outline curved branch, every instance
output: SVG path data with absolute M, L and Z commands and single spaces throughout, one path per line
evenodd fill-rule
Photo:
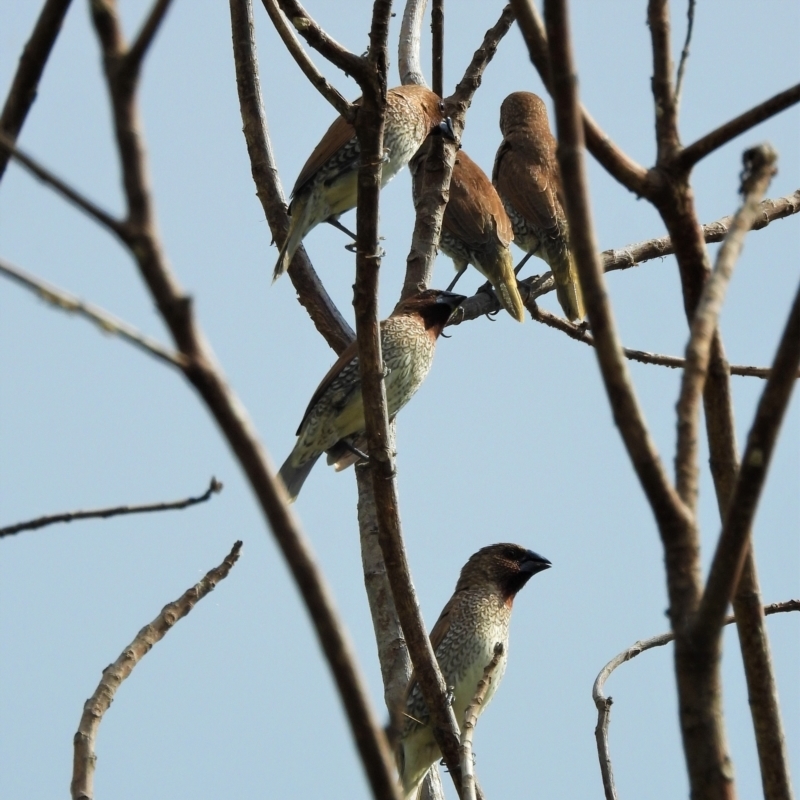
M 598 711 L 598 719 L 595 734 L 606 800 L 616 800 L 617 796 L 614 785 L 613 772 L 608 741 L 608 731 L 610 719 L 610 711 L 613 701 L 611 697 L 606 697 L 604 693 L 605 682 L 616 668 L 646 651 L 667 644 L 675 639 L 675 634 L 671 632 L 638 641 L 607 663 L 596 677 L 592 690 L 592 698 Z M 769 615 L 794 611 L 800 611 L 800 599 L 766 605 L 763 609 L 764 615 Z M 737 621 L 733 615 L 724 620 L 725 626 Z
M 800 83 L 765 101 L 707 134 L 682 150 L 675 160 L 675 167 L 681 170 L 689 170 L 703 158 L 733 139 L 764 121 L 797 103 L 800 102 Z
M 208 489 L 201 495 L 194 497 L 190 497 L 177 501 L 137 505 L 129 505 L 84 511 L 69 512 L 41 517 L 12 525 L 0 529 L 0 538 L 27 530 L 32 530 L 40 528 L 56 523 L 63 523 L 94 518 L 108 518 L 121 515 L 155 512 L 170 510 L 179 510 L 208 501 L 212 495 L 221 492 L 223 488 L 223 484 L 212 477 Z
M 242 545 L 242 541 L 237 541 L 228 555 L 220 565 L 208 572 L 202 580 L 183 594 L 180 598 L 164 607 L 159 615 L 148 625 L 141 629 L 135 638 L 123 651 L 116 661 L 103 670 L 103 676 L 93 695 L 86 701 L 78 729 L 74 737 L 73 774 L 71 784 L 71 796 L 73 800 L 91 800 L 94 796 L 94 775 L 97 758 L 94 749 L 98 730 L 104 714 L 110 706 L 119 687 L 154 644 L 162 639 L 175 623 L 187 615 L 199 601 L 212 591 L 221 580 L 225 579 L 238 559 Z
M 428 0 L 407 0 L 404 10 L 401 25 L 398 48 L 398 65 L 401 85 L 414 84 L 424 86 L 428 86 L 422 70 L 420 58 L 420 38 L 422 22 Z
M 128 79 L 135 79 L 139 74 L 144 59 L 162 23 L 171 4 L 172 0 L 156 0 L 139 33 L 130 47 L 121 67 L 127 74 Z
M 675 99 L 676 108 L 679 108 L 682 88 L 685 70 L 689 55 L 689 49 L 692 37 L 695 17 L 696 0 L 688 0 L 687 15 L 687 33 L 682 51 L 676 76 Z

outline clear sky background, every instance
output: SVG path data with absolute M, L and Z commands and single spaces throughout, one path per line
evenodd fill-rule
M 97 798 L 368 797 L 368 789 L 337 696 L 303 607 L 248 487 L 209 415 L 181 375 L 80 320 L 66 317 L 5 280 L 0 283 L 0 524 L 64 510 L 175 499 L 202 492 L 213 474 L 226 486 L 210 503 L 186 511 L 52 527 L 0 541 L 0 797 L 55 798 L 69 793 L 73 732 L 102 672 L 143 625 L 224 557 L 237 537 L 245 540 L 242 558 L 227 580 L 156 646 L 121 688 L 98 733 Z M 515 603 L 507 677 L 476 733 L 477 770 L 488 798 L 602 798 L 593 734 L 596 713 L 589 693 L 597 672 L 617 651 L 668 628 L 662 552 L 654 522 L 614 427 L 592 350 L 546 327 L 501 315 L 460 326 L 441 343 L 429 380 L 398 419 L 398 462 L 401 511 L 414 578 L 426 620 L 432 626 L 469 554 L 489 543 L 514 540 L 550 558 L 554 567 L 527 585 Z M 250 175 L 236 97 L 227 2 L 176 1 L 146 63 L 140 100 L 159 222 L 170 263 L 195 300 L 199 321 L 276 464 L 287 455 L 308 398 L 335 357 L 296 301 L 288 278 L 269 286 L 276 254 Z M 680 114 L 685 144 L 798 80 L 799 5 L 785 0 L 700 1 Z M 11 164 L 0 188 L 0 255 L 168 341 L 133 264 L 112 237 Z M 21 138 L 21 146 L 113 213 L 122 209 L 119 175 L 98 51 L 85 2 L 71 7 Z M 606 132 L 635 159 L 648 166 L 654 158 L 650 47 L 643 0 L 573 1 L 572 16 L 582 98 Z M 671 649 L 666 646 L 619 668 L 606 687 L 614 699 L 610 740 L 620 798 L 677 798 L 688 794 L 678 729 Z M 748 237 L 720 323 L 731 363 L 769 365 L 797 285 L 799 219 L 789 218 Z M 353 472 L 338 474 L 318 464 L 295 508 L 326 572 L 357 650 L 376 707 L 383 717 L 381 682 L 361 574 Z M 273 145 L 286 192 L 335 113 L 299 73 L 259 5 L 256 15 L 262 84 Z M 799 595 L 800 405 L 794 396 L 755 524 L 755 546 L 766 603 Z M 623 341 L 631 347 L 680 356 L 686 344 L 686 328 L 675 262 L 668 258 L 608 276 L 608 286 Z M 781 154 L 769 197 L 787 195 L 800 185 L 796 107 L 739 138 L 701 163 L 693 177 L 700 217 L 708 222 L 735 211 L 742 150 L 767 139 Z M 499 106 L 506 93 L 522 89 L 544 93 L 514 27 L 488 69 L 467 120 L 463 147 L 489 173 L 499 141 Z M 590 158 L 589 171 L 600 248 L 617 247 L 665 233 L 655 210 L 619 187 Z M 407 170 L 382 194 L 381 312 L 388 315 L 399 293 L 414 219 Z M 728 733 L 741 797 L 757 797 L 760 783 L 735 633 L 725 636 L 724 683 Z M 800 776 L 800 644 L 797 618 L 782 614 L 768 621 L 794 776 Z M 679 372 L 631 363 L 637 392 L 663 460 L 672 471 Z M 502 5 L 476 0 L 447 5 L 445 87 L 450 92 Z M 341 233 L 322 225 L 306 238 L 307 251 L 334 299 L 350 320 L 354 265 Z M 369 2 L 308 0 L 307 9 L 337 40 L 359 54 L 367 47 Z M 8 85 L 40 4 L 0 0 L 0 87 Z M 700 514 L 706 566 L 720 527 L 704 450 Z M 739 441 L 743 443 L 763 381 L 732 377 Z M 675 57 L 685 33 L 685 2 L 673 3 Z M 358 95 L 356 84 L 313 58 L 346 97 Z M 147 4 L 122 2 L 128 33 L 137 29 Z M 453 264 L 440 255 L 434 285 L 449 283 Z M 472 293 L 483 280 L 470 270 L 459 287 Z M 396 59 L 400 5 L 390 46 Z M 545 269 L 537 259 L 524 274 Z M 558 310 L 553 294 L 541 304 Z

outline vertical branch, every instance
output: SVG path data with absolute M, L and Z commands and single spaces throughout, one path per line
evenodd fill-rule
M 440 97 L 444 95 L 443 82 L 443 60 L 444 38 L 444 0 L 433 0 L 431 15 L 432 45 L 432 91 Z
M 428 85 L 425 79 L 420 62 L 420 54 L 421 50 L 420 41 L 422 21 L 428 0 L 407 0 L 402 17 L 398 48 L 398 65 L 401 85 L 414 84 L 424 86 Z
M 682 88 L 692 35 L 695 16 L 696 0 L 688 0 L 687 17 L 687 31 L 683 49 L 682 50 L 676 77 L 675 98 L 675 103 L 676 109 L 679 108 Z
M 668 0 L 649 0 L 647 16 L 647 20 L 650 30 L 653 54 L 653 66 L 652 89 L 655 106 L 655 123 L 657 146 L 657 163 L 661 164 L 673 156 L 680 145 L 677 120 L 677 104 L 672 81 L 671 37 Z

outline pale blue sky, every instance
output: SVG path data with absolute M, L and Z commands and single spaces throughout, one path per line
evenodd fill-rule
M 0 280 L 0 524 L 63 510 L 172 499 L 201 492 L 214 474 L 226 487 L 210 504 L 182 512 L 51 527 L 0 542 L 0 749 L 0 797 L 50 798 L 68 795 L 76 723 L 102 672 L 140 629 L 243 539 L 243 556 L 229 578 L 158 644 L 123 685 L 99 729 L 97 798 L 368 797 L 338 699 L 303 608 L 239 469 L 210 418 L 182 377 L 153 360 Z M 512 621 L 510 663 L 503 684 L 474 739 L 478 774 L 489 798 L 601 798 L 590 690 L 597 671 L 623 647 L 667 628 L 661 549 L 653 520 L 614 428 L 592 350 L 530 320 L 521 326 L 503 314 L 459 327 L 441 344 L 430 378 L 399 419 L 398 462 L 401 507 L 409 554 L 425 618 L 433 624 L 469 554 L 491 541 L 516 541 L 548 557 L 555 565 L 521 592 Z M 195 300 L 199 319 L 232 384 L 251 414 L 275 463 L 284 460 L 309 397 L 335 356 L 311 326 L 286 277 L 270 287 L 275 251 L 250 177 L 234 83 L 227 3 L 176 1 L 143 71 L 142 108 L 159 221 L 170 263 Z M 0 255 L 168 341 L 130 259 L 110 236 L 12 165 L 0 186 Z M 680 127 L 685 143 L 795 82 L 800 8 L 787 0 L 699 2 Z M 116 212 L 123 206 L 98 52 L 84 3 L 70 9 L 20 145 L 102 205 Z M 654 158 L 649 40 L 644 2 L 573 0 L 572 14 L 583 101 L 616 142 L 644 165 Z M 613 698 L 611 748 L 620 798 L 687 796 L 669 647 L 625 664 L 607 683 Z M 748 238 L 721 321 L 731 362 L 768 365 L 798 282 L 798 219 L 792 217 Z M 319 464 L 295 507 L 327 573 L 381 716 L 382 691 L 361 576 L 352 471 L 338 475 Z M 288 58 L 259 5 L 256 16 L 264 101 L 285 190 L 335 114 Z M 800 407 L 795 396 L 756 521 L 755 545 L 767 603 L 799 595 Z M 687 333 L 673 258 L 609 276 L 608 286 L 625 345 L 679 356 Z M 769 196 L 786 195 L 799 186 L 796 107 L 737 139 L 697 167 L 694 184 L 701 218 L 708 222 L 735 210 L 742 149 L 768 139 L 781 155 Z M 499 141 L 499 104 L 511 90 L 543 91 L 514 28 L 489 67 L 468 118 L 463 146 L 488 173 Z M 618 247 L 665 232 L 658 216 L 588 161 L 600 248 Z M 382 197 L 382 310 L 388 314 L 399 290 L 414 219 L 407 171 L 390 183 Z M 760 789 L 736 638 L 727 634 L 724 666 L 727 724 L 741 797 L 755 797 Z M 800 649 L 797 619 L 785 614 L 769 621 L 794 775 L 800 775 Z M 679 372 L 632 363 L 637 392 L 663 459 L 671 471 Z M 450 91 L 502 5 L 477 1 L 447 5 L 445 87 Z M 321 225 L 305 242 L 324 283 L 349 319 L 354 269 L 342 233 Z M 366 48 L 369 2 L 308 1 L 307 8 L 334 37 L 359 54 Z M 0 87 L 5 91 L 39 5 L 0 0 Z M 738 437 L 743 443 L 763 382 L 733 377 Z M 700 489 L 705 564 L 720 526 L 707 469 Z M 129 32 L 137 28 L 146 4 L 122 2 Z M 342 93 L 353 98 L 358 89 L 314 56 Z M 674 3 L 676 56 L 685 30 L 685 3 Z M 434 284 L 445 286 L 453 274 L 450 260 L 440 255 Z M 474 291 L 483 280 L 473 270 L 462 279 L 461 290 Z

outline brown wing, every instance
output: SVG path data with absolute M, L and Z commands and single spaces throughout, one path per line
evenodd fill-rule
M 292 191 L 292 196 L 296 195 L 313 177 L 319 169 L 325 165 L 338 151 L 346 146 L 356 135 L 354 127 L 339 115 L 328 129 L 305 163 L 296 181 Z
M 462 149 L 457 156 L 450 187 L 450 200 L 445 212 L 444 224 L 454 236 L 473 246 L 487 244 L 496 234 L 504 246 L 509 245 L 513 239 L 513 230 L 499 196 L 484 172 Z
M 296 435 L 300 435 L 303 426 L 310 413 L 319 400 L 342 370 L 346 368 L 357 356 L 357 340 L 354 340 L 341 354 L 326 374 L 312 396 L 307 407 L 297 431 Z

